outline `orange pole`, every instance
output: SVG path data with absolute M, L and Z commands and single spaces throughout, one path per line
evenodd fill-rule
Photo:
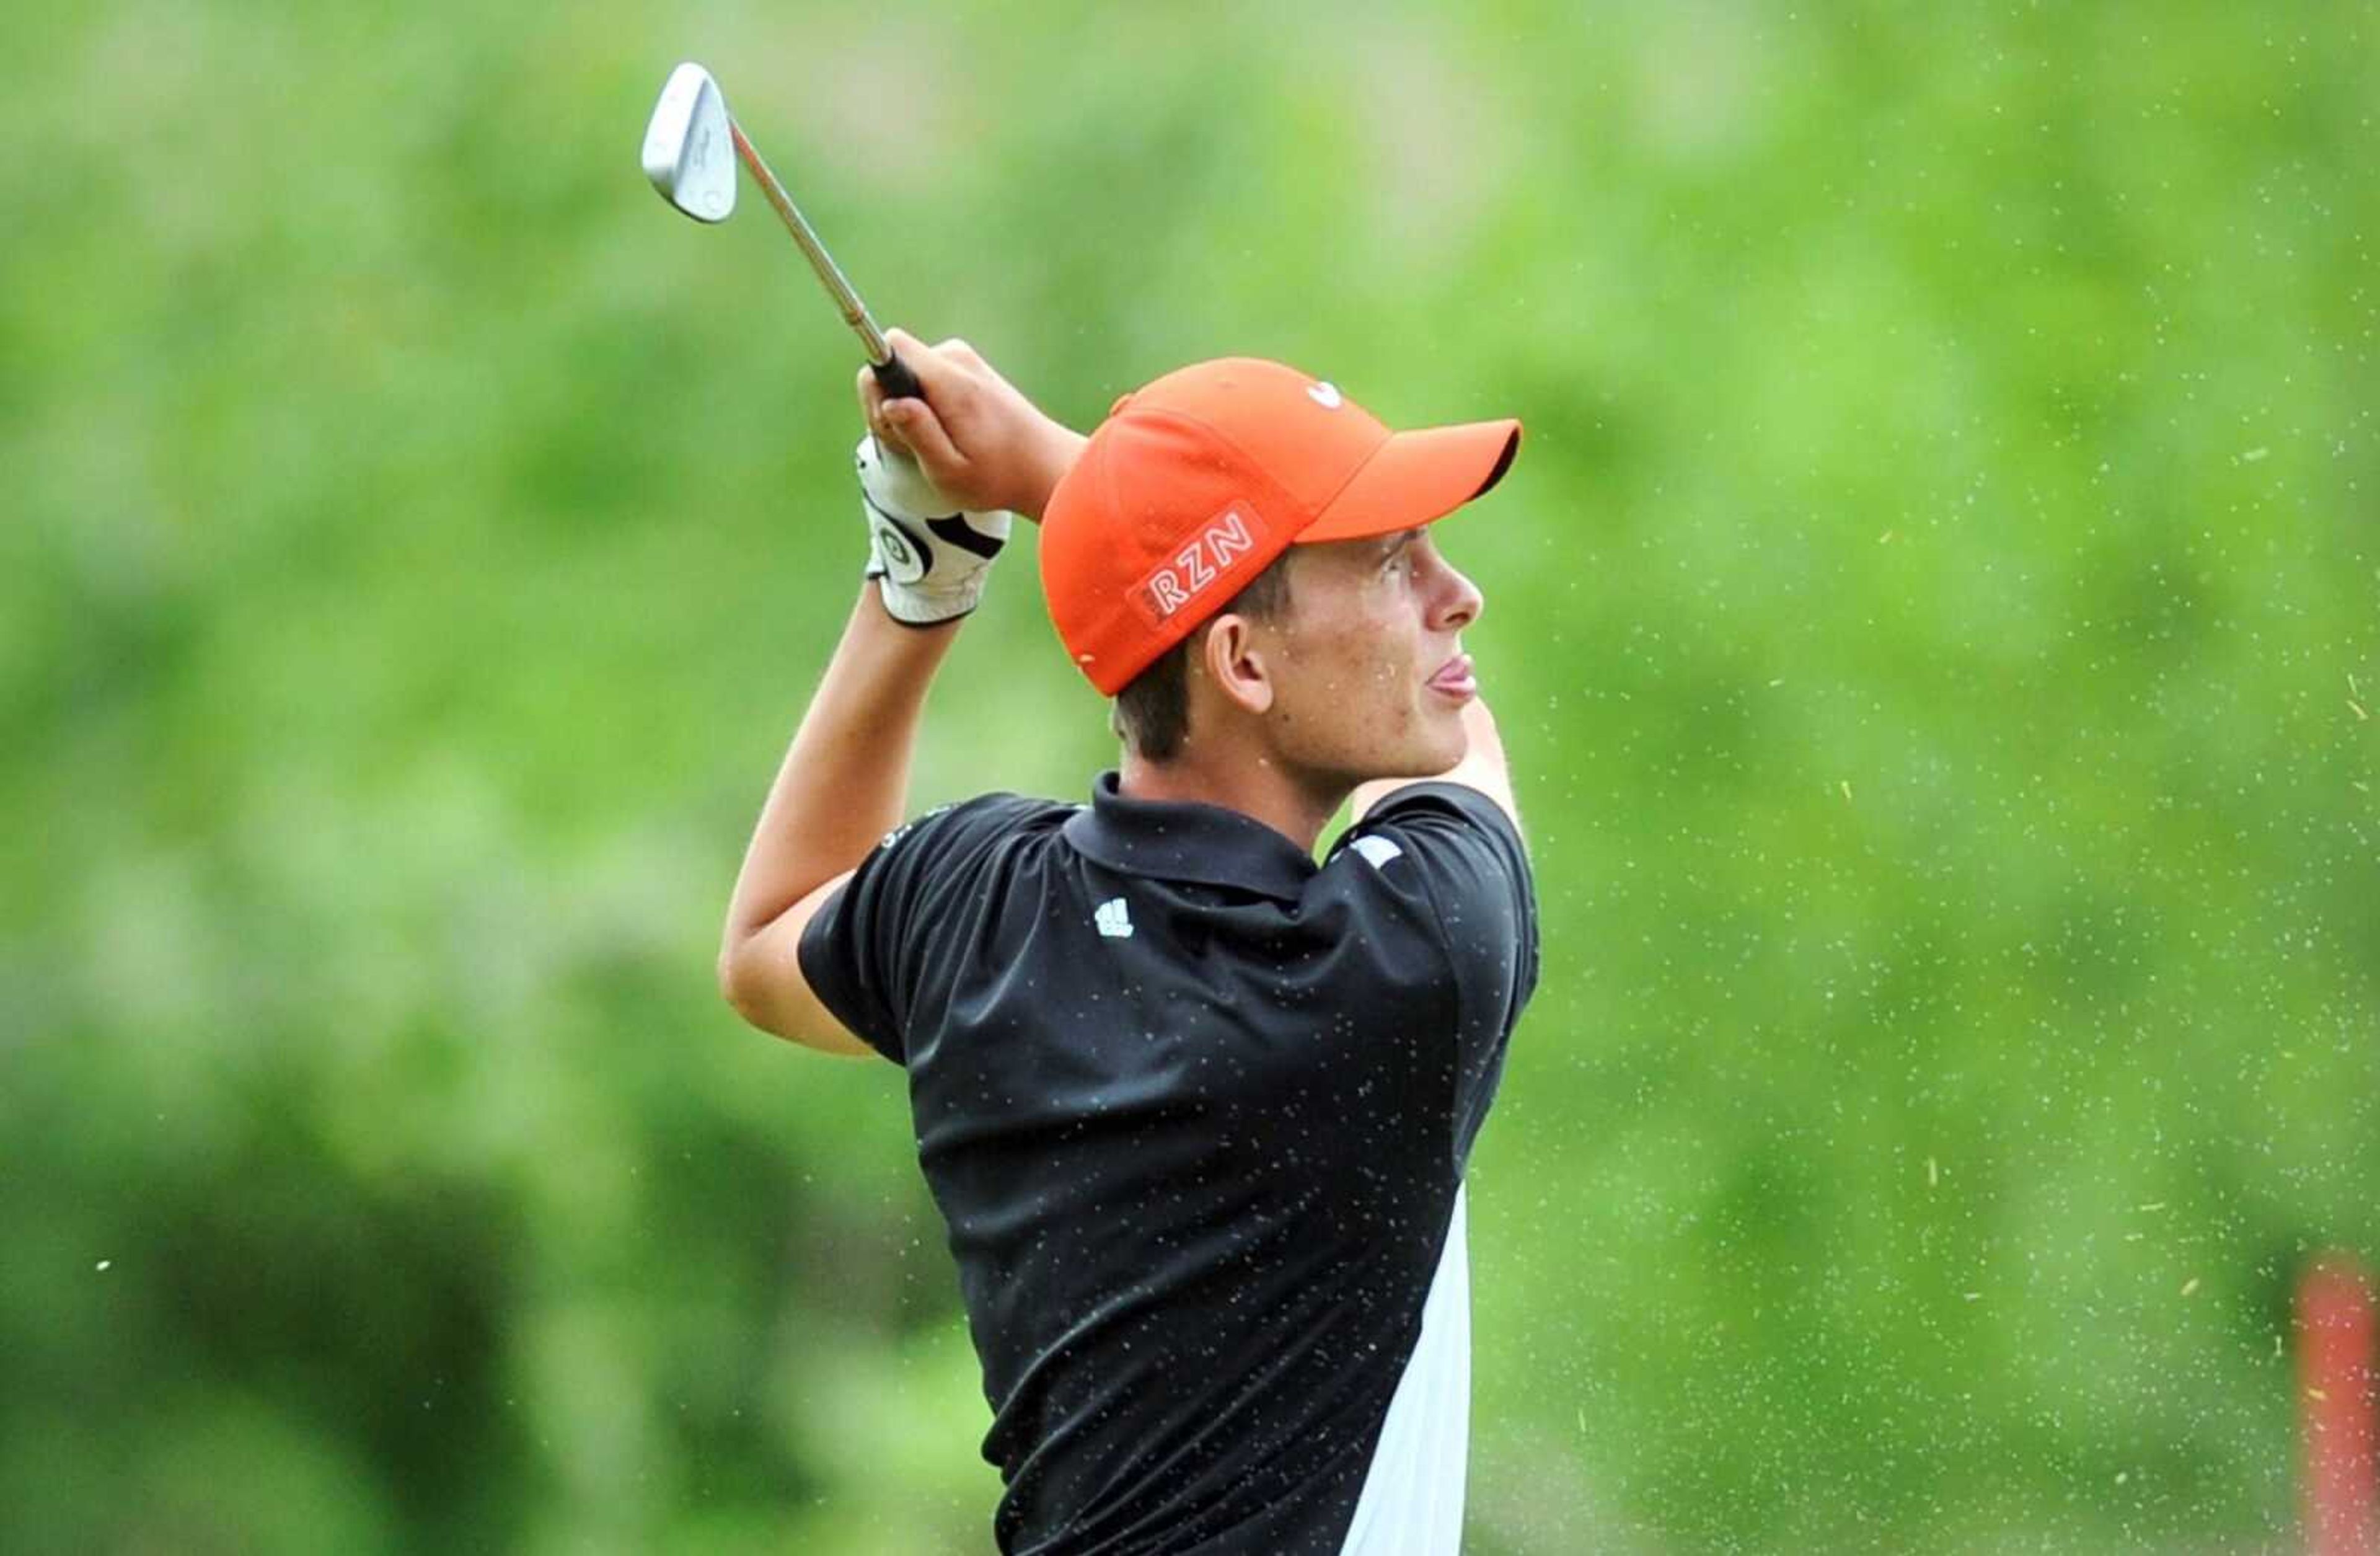
M 2317 1261 L 2302 1278 L 2298 1291 L 2299 1376 L 2301 1427 L 2303 1513 L 2309 1556 L 2374 1556 L 2380 1551 L 2380 1492 L 2375 1492 L 2374 1368 L 2374 1305 L 2370 1281 L 2350 1258 L 2332 1254 Z

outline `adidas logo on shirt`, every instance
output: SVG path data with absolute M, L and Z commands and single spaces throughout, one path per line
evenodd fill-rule
M 1119 896 L 1099 904 L 1095 909 L 1095 924 L 1099 934 L 1106 938 L 1131 938 L 1135 931 L 1124 897 Z

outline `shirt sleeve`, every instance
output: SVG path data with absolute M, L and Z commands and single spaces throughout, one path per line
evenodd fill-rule
M 905 1065 L 905 1031 L 921 975 L 956 929 L 953 904 L 979 881 L 999 842 L 1049 805 L 998 793 L 929 811 L 887 834 L 805 926 L 797 949 L 801 970 L 814 994 L 845 1027 L 890 1060 Z
M 1411 898 L 1418 917 L 1435 926 L 1453 982 L 1457 1014 L 1456 1159 L 1464 1161 L 1497 1089 L 1511 1033 L 1536 985 L 1539 965 L 1536 906 L 1530 867 L 1519 832 L 1500 805 L 1468 785 L 1427 782 L 1394 790 L 1343 835 L 1332 851 L 1333 863 L 1347 853 L 1361 857 L 1380 889 Z

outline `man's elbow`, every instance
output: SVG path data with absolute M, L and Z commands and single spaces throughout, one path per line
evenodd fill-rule
M 754 974 L 751 958 L 747 954 L 750 942 L 731 934 L 719 954 L 716 971 L 719 992 L 727 1004 L 747 1023 L 764 1031 L 774 1032 L 767 1018 L 767 1004 L 759 979 Z

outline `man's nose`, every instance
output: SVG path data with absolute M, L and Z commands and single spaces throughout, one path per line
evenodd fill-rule
M 1484 595 L 1468 577 L 1441 559 L 1439 564 L 1443 576 L 1430 625 L 1437 631 L 1458 631 L 1476 621 L 1484 610 Z

